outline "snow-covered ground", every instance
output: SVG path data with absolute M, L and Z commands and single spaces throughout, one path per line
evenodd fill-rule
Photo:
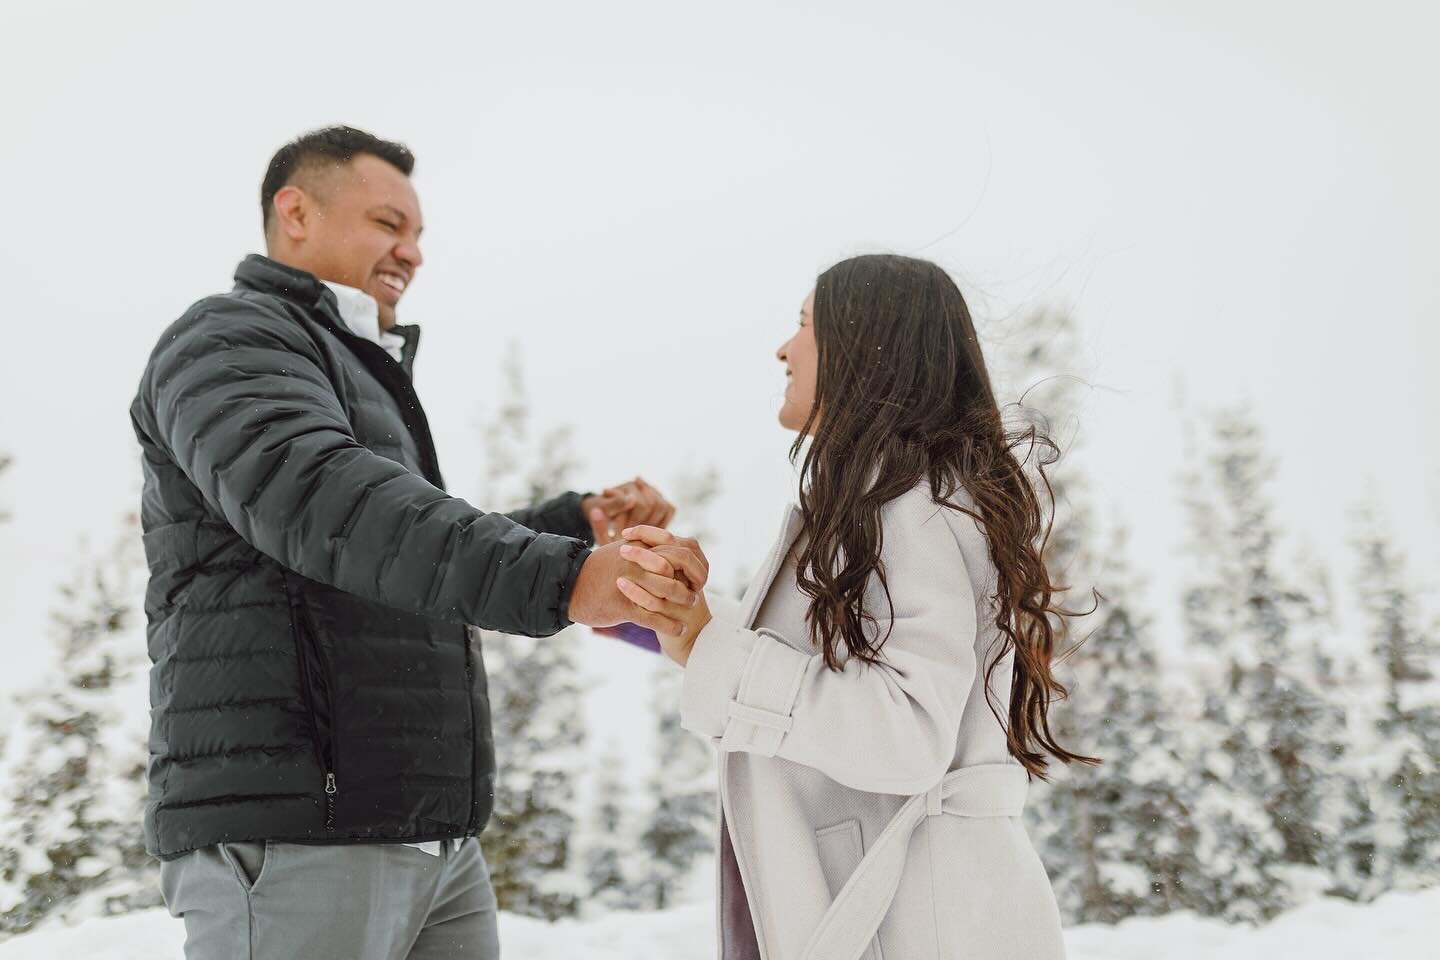
M 1069 960 L 1284 960 L 1291 957 L 1317 960 L 1429 960 L 1440 955 L 1440 888 L 1416 893 L 1392 893 L 1364 907 L 1337 900 L 1320 900 L 1296 909 L 1261 928 L 1236 927 L 1184 915 L 1130 921 L 1113 927 L 1085 926 L 1068 931 Z M 714 954 L 711 907 L 702 903 L 657 913 L 612 913 L 591 921 L 550 924 L 502 914 L 501 937 L 505 955 L 530 960 L 710 960 Z M 93 960 L 151 960 L 181 957 L 184 930 L 161 909 L 112 918 L 89 920 L 71 927 L 50 926 L 0 945 L 3 960 L 53 960 L 60 957 Z

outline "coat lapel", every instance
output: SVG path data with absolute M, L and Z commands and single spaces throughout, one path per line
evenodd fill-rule
M 742 628 L 751 628 L 762 604 L 784 560 L 799 534 L 802 520 L 798 507 L 788 503 L 785 508 L 779 534 L 762 567 L 747 589 L 742 602 Z

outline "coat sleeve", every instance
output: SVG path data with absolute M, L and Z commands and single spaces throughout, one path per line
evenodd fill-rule
M 749 630 L 713 610 L 711 621 L 698 637 L 685 670 L 681 706 L 682 725 L 700 735 L 718 739 L 718 749 L 778 757 L 813 768 L 851 788 L 873 792 L 910 795 L 929 789 L 943 777 L 953 758 L 961 717 L 975 676 L 977 619 L 973 591 L 961 549 L 940 508 L 926 497 L 907 495 L 884 506 L 882 555 L 894 608 L 893 628 L 877 663 L 846 660 L 843 671 L 829 671 L 819 653 L 802 653 L 768 630 Z M 883 627 L 889 609 L 875 577 L 865 600 Z
M 580 540 L 589 545 L 594 544 L 594 532 L 581 512 L 582 493 L 567 492 L 538 504 L 511 511 L 505 515 L 516 522 L 538 532 L 558 535 Z
M 502 515 L 483 512 L 447 494 L 398 463 L 370 451 L 356 439 L 314 342 L 294 320 L 258 305 L 205 309 L 203 303 L 175 325 L 153 354 L 133 409 L 137 431 L 171 459 L 242 539 L 291 570 L 367 599 L 416 613 L 521 634 L 544 637 L 566 627 L 569 593 L 588 552 L 580 540 L 536 532 Z

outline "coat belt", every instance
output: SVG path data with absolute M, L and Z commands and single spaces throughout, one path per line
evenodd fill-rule
M 1028 787 L 1028 775 L 1024 767 L 1014 762 L 962 767 L 949 773 L 927 792 L 910 797 L 881 833 L 832 902 L 801 955 L 801 960 L 858 960 L 873 939 L 890 908 L 906 864 L 912 834 L 927 817 L 943 815 L 977 818 L 1021 816 Z

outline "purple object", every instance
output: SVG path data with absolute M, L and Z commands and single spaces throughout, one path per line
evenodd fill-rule
M 602 628 L 594 628 L 594 632 L 599 634 L 616 637 L 638 647 L 657 653 L 661 652 L 661 647 L 654 631 L 650 629 L 631 623 L 627 622 L 615 626 Z

